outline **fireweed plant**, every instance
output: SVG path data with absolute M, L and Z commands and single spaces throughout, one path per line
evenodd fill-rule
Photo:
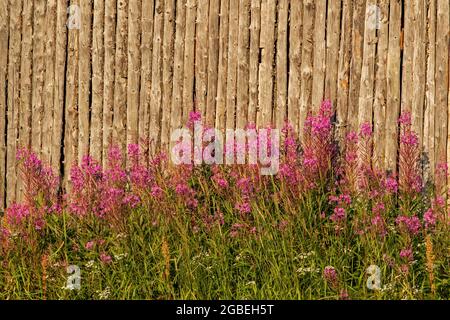
M 60 192 L 60 179 L 29 150 L 18 149 L 17 159 L 24 185 L 24 202 L 10 205 L 0 219 L 0 299 L 347 299 L 450 299 L 449 264 L 449 220 L 446 183 L 448 174 L 446 164 L 438 164 L 433 184 L 422 181 L 421 152 L 417 135 L 412 131 L 410 114 L 402 114 L 399 121 L 400 144 L 397 174 L 383 171 L 372 159 L 373 134 L 371 124 L 363 124 L 358 132 L 349 132 L 339 148 L 334 138 L 331 103 L 325 100 L 318 114 L 307 116 L 301 144 L 289 123 L 283 127 L 280 166 L 277 176 L 261 176 L 258 165 L 173 165 L 164 153 L 149 158 L 136 143 L 129 145 L 125 156 L 118 147 L 110 147 L 106 168 L 87 155 L 71 169 L 67 193 Z M 68 266 L 79 267 L 80 289 L 68 288 Z M 201 117 L 194 111 L 190 117 L 190 126 Z

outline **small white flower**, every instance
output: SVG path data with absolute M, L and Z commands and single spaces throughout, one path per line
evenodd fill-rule
M 97 293 L 99 293 L 99 299 L 104 300 L 109 298 L 110 294 L 110 288 L 108 287 L 106 287 L 106 289 L 100 292 L 98 290 Z
M 90 268 L 94 266 L 95 262 L 94 260 L 91 260 L 87 262 L 86 265 L 87 268 Z

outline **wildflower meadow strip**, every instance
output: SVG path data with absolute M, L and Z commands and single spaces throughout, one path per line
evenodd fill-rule
M 125 155 L 115 146 L 110 147 L 106 167 L 88 155 L 72 167 L 68 191 L 60 189 L 58 176 L 29 150 L 21 149 L 16 154 L 25 187 L 25 202 L 9 205 L 0 221 L 0 298 L 61 299 L 374 299 L 450 299 L 449 267 L 449 217 L 446 182 L 448 174 L 446 164 L 437 165 L 434 183 L 422 180 L 421 152 L 416 134 L 412 131 L 410 114 L 403 114 L 399 120 L 400 142 L 398 173 L 382 171 L 372 159 L 373 137 L 371 124 L 363 124 L 358 132 L 349 132 L 341 145 L 334 138 L 332 103 L 324 101 L 317 115 L 307 116 L 301 143 L 289 122 L 284 125 L 278 145 L 274 128 L 257 129 L 252 125 L 247 126 L 245 143 L 200 126 L 200 114 L 192 112 L 186 128 L 177 133 L 171 156 L 161 153 L 151 157 L 143 153 L 139 145 L 130 144 Z M 205 161 L 217 156 L 222 152 L 227 162 Z M 266 175 L 260 169 L 277 169 Z

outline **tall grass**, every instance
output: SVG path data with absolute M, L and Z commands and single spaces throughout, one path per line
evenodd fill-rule
M 186 165 L 174 166 L 163 153 L 151 158 L 136 145 L 128 146 L 128 162 L 117 147 L 110 148 L 107 168 L 102 168 L 96 160 L 88 156 L 71 170 L 71 185 L 68 193 L 60 193 L 58 177 L 31 152 L 22 148 L 18 153 L 18 160 L 26 187 L 24 203 L 11 205 L 0 220 L 0 299 L 449 299 L 449 220 L 446 189 L 447 167 L 442 164 L 437 167 L 435 183 L 423 183 L 417 136 L 411 130 L 410 115 L 400 117 L 401 143 L 398 175 L 382 171 L 372 160 L 372 132 L 370 124 L 364 124 L 359 132 L 350 132 L 339 150 L 334 137 L 330 102 L 324 102 L 318 115 L 308 117 L 301 144 L 288 123 L 283 130 L 283 146 L 280 170 L 277 176 L 260 176 L 258 166 L 242 165 Z M 81 290 L 66 289 L 68 265 L 78 265 L 81 271 Z

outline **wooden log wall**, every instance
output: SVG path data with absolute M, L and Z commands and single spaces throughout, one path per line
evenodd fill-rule
M 340 138 L 366 121 L 372 122 L 374 129 L 374 159 L 378 165 L 393 171 L 397 170 L 398 140 L 398 116 L 403 111 L 411 111 L 413 118 L 413 127 L 419 135 L 428 172 L 438 164 L 450 161 L 450 97 L 449 93 L 450 35 L 450 0 L 0 0 L 0 173 L 0 204 L 4 205 L 20 199 L 23 187 L 16 164 L 16 149 L 21 146 L 30 147 L 68 181 L 70 167 L 88 153 L 104 164 L 109 145 L 113 142 L 125 148 L 128 143 L 139 142 L 150 152 L 169 146 L 171 132 L 186 123 L 190 111 L 199 109 L 208 125 L 220 128 L 243 128 L 248 123 L 281 127 L 287 118 L 300 133 L 308 112 L 315 112 L 323 98 L 332 99 L 336 114 L 337 134 Z

